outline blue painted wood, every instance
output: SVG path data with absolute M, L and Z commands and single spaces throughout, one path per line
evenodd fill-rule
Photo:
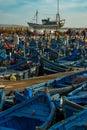
M 76 96 L 66 97 L 62 97 L 54 100 L 54 103 L 56 107 L 58 110 L 63 112 L 64 113 L 64 117 L 66 118 L 72 116 L 74 112 L 75 113 L 78 112 L 84 109 L 85 109 L 85 107 L 87 104 L 87 95 L 82 95 L 80 96 Z
M 3 109 L 4 102 L 5 100 L 6 92 L 6 88 L 4 87 L 5 88 L 0 88 L 1 89 L 0 94 L 0 109 Z
M 32 93 L 31 98 L 36 92 L 37 94 L 39 90 L 40 91 L 44 89 L 51 89 L 50 92 L 50 94 L 51 96 L 57 93 L 64 93 L 68 92 L 72 90 L 76 88 L 79 88 L 82 84 L 83 86 L 84 81 L 86 80 L 86 76 L 83 76 L 87 73 L 86 69 L 85 71 L 77 72 L 78 73 L 71 74 L 67 76 L 63 76 L 59 78 L 53 79 L 55 80 L 50 80 L 47 82 L 42 83 L 35 85 L 27 87 L 24 89 L 24 93 L 21 94 L 17 91 L 15 91 L 15 96 L 16 100 L 22 101 L 23 100 L 22 96 L 24 96 L 24 99 L 29 98 L 30 98 L 30 92 Z M 74 85 L 73 78 L 77 79 L 76 78 L 76 77 L 78 78 L 77 83 L 77 85 L 75 85 L 75 88 L 73 87 Z M 81 81 L 79 81 L 79 76 L 80 76 L 84 79 Z
M 0 126 L 14 129 L 21 130 L 27 130 L 27 128 L 33 130 L 35 130 L 37 126 L 39 130 L 40 129 L 45 129 L 49 126 L 52 121 L 54 117 L 55 111 L 55 107 L 53 102 L 52 102 L 50 97 L 49 94 L 41 92 L 42 93 L 39 93 L 35 96 L 29 99 L 24 100 L 23 102 L 16 105 L 7 110 L 4 111 L 0 113 Z
M 77 88 L 68 94 L 68 96 L 75 96 L 73 95 L 77 96 L 75 95 L 79 96 L 83 95 L 87 95 L 87 82 L 85 82 L 78 87 L 80 88 Z
M 62 109 L 62 111 L 64 106 L 65 108 L 66 104 L 67 99 L 68 101 L 73 103 L 71 104 L 77 104 L 81 105 L 82 103 L 83 106 L 87 104 L 87 95 L 85 96 L 78 96 L 66 97 L 62 97 L 54 100 L 54 102 L 55 104 L 58 109 Z M 74 105 L 72 106 L 71 107 L 71 108 L 75 106 Z M 66 105 L 69 106 L 69 104 Z
M 53 61 L 46 59 L 48 58 L 42 57 L 41 58 L 41 59 L 43 66 L 44 71 L 46 69 L 50 69 L 51 71 L 52 73 L 52 71 L 57 72 L 64 72 L 70 70 L 70 67 L 68 66 L 61 65 Z
M 0 130 L 16 130 L 16 129 L 4 127 L 0 127 Z
M 87 109 L 85 109 L 81 111 L 75 115 L 72 116 L 68 118 L 67 119 L 57 123 L 50 128 L 48 129 L 51 130 L 86 130 L 87 128 L 87 124 L 86 126 L 87 120 Z

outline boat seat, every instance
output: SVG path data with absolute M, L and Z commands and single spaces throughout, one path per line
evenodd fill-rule
M 24 113 L 19 112 L 21 113 L 15 113 L 10 116 L 21 117 L 23 117 L 35 119 L 38 119 L 42 121 L 46 121 L 48 116 L 50 115 L 46 116 L 39 114 L 41 115 L 38 114 L 34 114 L 33 116 L 30 112 L 30 114 Z
M 49 115 L 50 111 L 48 105 L 46 104 L 42 105 L 44 104 L 42 103 L 37 104 L 39 103 L 35 104 L 31 105 L 33 106 L 29 105 L 31 106 L 27 109 L 27 105 L 26 108 L 25 106 L 23 110 L 23 108 L 16 112 L 11 114 L 11 116 L 23 117 L 34 118 L 39 119 L 43 121 L 45 121 Z

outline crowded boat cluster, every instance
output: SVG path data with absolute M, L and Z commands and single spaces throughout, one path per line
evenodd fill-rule
M 70 69 L 70 65 L 74 64 L 74 67 L 78 66 L 82 67 L 86 67 L 87 47 L 87 31 L 85 30 L 80 31 L 72 30 L 69 29 L 68 31 L 62 32 L 55 31 L 54 33 L 50 32 L 48 34 L 45 30 L 43 34 L 35 32 L 31 32 L 29 31 L 26 33 L 20 32 L 20 31 L 13 33 L 8 33 L 2 32 L 0 35 L 0 71 L 2 72 L 1 74 L 3 75 L 7 73 L 9 75 L 14 73 L 12 71 L 18 75 L 19 71 L 20 71 L 19 77 L 20 75 L 22 80 L 24 76 L 25 77 L 30 77 L 31 75 L 34 76 L 32 73 L 32 72 L 37 75 L 43 75 L 47 73 L 54 73 L 62 71 L 62 72 L 68 70 L 66 69 L 67 67 L 69 71 Z M 63 62 L 66 60 L 70 61 L 71 62 Z M 25 76 L 25 73 L 27 73 L 27 76 Z M 26 72 L 25 71 L 25 70 L 30 70 Z M 24 73 L 21 72 L 24 70 Z M 49 67 L 50 64 L 50 69 Z M 10 73 L 9 71 L 10 69 Z
M 1 92 L 0 93 L 0 111 L 1 109 L 0 116 L 0 128 L 3 130 L 7 129 L 12 130 L 29 130 L 27 129 L 36 130 L 68 130 L 72 129 L 73 130 L 77 129 L 79 130 L 87 128 L 86 124 L 87 120 L 87 93 L 86 95 L 87 87 L 87 70 L 86 70 L 64 76 L 62 76 L 53 80 L 51 80 L 36 85 L 30 86 L 25 87 L 23 91 L 13 90 L 8 93 L 6 93 L 6 89 L 4 85 L 0 85 Z
M 27 49 L 28 46 L 37 48 L 43 52 L 43 48 L 44 49 L 48 47 L 54 49 L 59 53 L 57 54 L 68 55 L 74 51 L 76 54 L 76 52 L 80 53 L 80 51 L 82 55 L 85 56 L 87 51 L 87 31 L 85 30 L 77 30 L 69 29 L 69 30 L 62 32 L 55 32 L 57 31 L 53 32 L 47 32 L 45 31 L 41 34 L 37 32 L 28 32 L 24 34 L 21 30 L 21 32 L 11 33 L 9 34 L 4 32 L 3 34 L 3 31 L 0 35 L 0 49 L 4 49 L 6 50 L 6 54 L 13 53 L 19 53 L 19 54 L 25 51 L 26 54 L 28 50 Z
M 73 73 L 66 76 L 62 76 L 53 80 L 52 80 L 31 86 L 26 86 L 23 91 L 13 90 L 7 93 L 5 85 L 0 85 L 0 129 L 3 130 L 71 130 L 83 130 L 87 129 L 87 93 L 86 95 L 87 87 L 87 69 L 86 71 L 87 65 L 87 29 L 81 30 L 68 29 L 67 31 L 63 31 L 48 32 L 44 31 L 43 33 L 34 32 L 30 32 L 25 33 L 21 31 L 10 33 L 1 32 L 0 35 L 0 80 L 4 81 L 5 80 L 10 80 L 14 82 L 17 80 L 29 79 L 31 77 L 57 73 L 62 72 L 60 73 L 66 72 L 73 71 Z M 79 70 L 79 72 L 75 72 L 75 70 Z

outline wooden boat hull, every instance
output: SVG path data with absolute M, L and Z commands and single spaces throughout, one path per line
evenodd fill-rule
M 52 103 L 49 95 L 45 93 L 39 93 L 38 95 L 34 96 L 34 97 L 24 101 L 25 102 L 19 103 L 21 104 L 16 105 L 9 109 L 0 113 L 0 127 L 5 127 L 10 129 L 25 130 L 29 129 L 33 130 L 37 129 L 37 130 L 41 129 L 44 130 L 49 126 L 52 121 L 54 117 L 55 111 L 55 107 L 53 103 Z
M 87 96 L 74 96 L 70 97 L 66 97 L 56 98 L 54 101 L 55 104 L 58 109 L 63 111 L 63 109 L 65 113 L 66 111 L 68 113 L 67 116 L 69 113 L 69 111 L 65 110 L 65 108 L 68 109 L 69 108 L 71 112 L 73 109 L 73 113 L 75 110 L 76 108 L 79 109 L 77 108 L 81 108 L 80 107 L 76 107 L 75 109 L 75 104 L 77 104 L 77 106 L 82 106 L 83 108 L 86 104 L 87 106 Z M 70 105 L 71 105 L 71 106 L 70 107 Z M 70 116 L 71 115 L 69 115 L 69 116 Z
M 70 117 L 63 121 L 59 122 L 52 126 L 49 130 L 86 130 L 87 128 L 87 124 L 86 126 L 87 122 L 87 109 L 85 109 L 81 111 L 77 114 Z
M 5 72 L 3 73 L 4 72 L 0 73 L 0 77 L 1 79 L 5 79 L 10 80 L 10 76 L 13 75 L 15 76 L 17 80 L 20 80 L 27 79 L 34 76 L 38 76 L 39 72 L 39 64 L 37 67 L 37 65 L 33 65 L 35 66 L 29 67 L 27 70 L 25 67 L 25 70 L 19 69 L 17 69 L 13 70 L 13 69 L 6 71 L 6 74 Z M 20 66 L 20 68 L 21 68 L 21 67 Z
M 0 85 L 0 112 L 3 108 L 4 102 L 5 100 L 6 90 L 4 86 L 2 85 Z
M 63 72 L 71 70 L 70 69 L 70 67 L 67 67 L 62 65 L 58 65 L 58 64 L 47 59 L 43 57 L 41 57 L 41 63 L 43 67 L 41 68 L 46 72 L 47 69 L 51 71 L 50 72 L 54 71 L 52 72 L 58 72 L 56 73 L 60 72 Z
M 83 96 L 81 95 L 86 96 L 87 94 L 87 82 L 82 83 L 79 87 L 80 88 L 77 88 L 71 92 L 67 94 L 69 95 L 67 96 Z
M 18 97 L 24 96 L 25 97 L 28 96 L 29 98 L 29 94 L 31 88 L 33 94 L 38 93 L 38 91 L 43 91 L 44 89 L 48 89 L 47 90 L 50 94 L 51 96 L 57 94 L 58 93 L 63 95 L 64 94 L 65 95 L 71 91 L 81 86 L 86 79 L 85 79 L 83 75 L 83 80 L 82 81 L 78 80 L 80 79 L 78 78 L 77 82 L 74 83 L 72 79 L 72 77 L 76 77 L 77 76 L 78 77 L 79 76 L 87 73 L 87 71 L 83 71 L 73 74 L 71 74 L 67 76 L 62 76 L 64 77 L 57 78 L 54 80 L 50 80 L 47 82 L 42 83 L 34 85 L 30 87 L 27 87 L 25 88 L 27 92 L 26 96 L 23 94 L 22 95 L 18 92 L 14 93 L 16 94 L 16 98 L 20 98 L 19 99 L 21 102 L 22 100 L 23 99 Z

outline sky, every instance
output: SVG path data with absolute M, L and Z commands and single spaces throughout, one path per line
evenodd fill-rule
M 23 25 L 28 26 L 27 22 L 34 22 L 35 17 L 35 13 L 37 9 L 38 11 L 38 23 L 42 23 L 41 22 L 42 19 L 50 17 L 51 20 L 55 20 L 56 19 L 57 7 L 57 0 L 0 0 L 0 24 Z M 64 27 L 87 27 L 87 0 L 60 0 L 59 3 L 59 9 L 60 17 L 61 19 L 65 19 L 65 23 Z

